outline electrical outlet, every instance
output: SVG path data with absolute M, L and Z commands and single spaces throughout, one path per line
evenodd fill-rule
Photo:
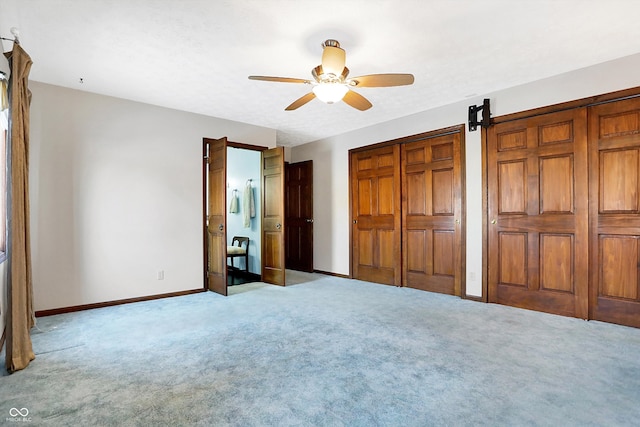
M 164 280 L 164 270 L 160 270 L 159 272 L 158 270 L 157 279 L 160 280 Z

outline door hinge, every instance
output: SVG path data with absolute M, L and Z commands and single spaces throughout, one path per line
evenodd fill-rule
M 210 157 L 206 156 L 202 159 L 204 159 L 205 163 L 210 164 Z

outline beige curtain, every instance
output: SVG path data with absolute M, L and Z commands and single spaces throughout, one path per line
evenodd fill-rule
M 6 53 L 11 70 L 9 85 L 9 97 L 10 103 L 8 148 L 9 172 L 7 182 L 8 203 L 7 207 L 8 223 L 8 238 L 7 243 L 8 265 L 7 271 L 8 307 L 6 326 L 6 368 L 10 373 L 24 368 L 35 358 L 30 337 L 30 330 L 35 324 L 33 305 L 29 221 L 28 167 L 29 153 L 29 109 L 31 94 L 28 88 L 28 77 L 32 62 L 30 56 L 15 42 L 12 52 Z
M 4 79 L 0 79 L 0 111 L 5 111 L 8 107 L 7 85 L 7 81 Z

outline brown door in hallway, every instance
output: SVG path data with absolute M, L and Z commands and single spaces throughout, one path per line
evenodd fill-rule
M 262 253 L 262 281 L 269 283 L 284 286 L 285 282 L 285 219 L 284 198 L 285 190 L 284 181 L 285 177 L 284 150 L 281 146 L 262 152 L 262 170 L 261 174 L 262 188 Z
M 488 250 L 488 301 L 524 308 L 582 318 L 588 317 L 588 190 L 586 109 L 582 108 L 496 124 L 487 130 Z
M 462 177 L 462 157 L 461 132 L 457 132 L 403 144 L 401 149 L 402 167 L 402 250 L 403 286 L 460 296 L 464 270 L 463 259 L 463 220 L 462 203 L 463 198 Z
M 590 255 L 591 261 L 590 284 L 590 317 L 594 319 L 636 327 L 640 327 L 640 127 L 640 98 L 594 106 L 589 109 L 590 215 Z
M 351 188 L 352 242 L 351 263 L 353 278 L 379 283 L 400 286 L 402 266 L 401 260 L 400 167 L 400 146 L 396 145 L 350 152 L 350 184 Z
M 286 195 L 285 199 L 286 223 L 286 258 L 285 262 L 286 268 L 300 271 L 313 272 L 313 162 L 309 160 L 285 165 L 285 179 Z
M 203 143 L 205 153 L 204 164 L 206 169 L 205 178 L 205 190 L 206 194 L 205 201 L 205 249 L 206 285 L 209 290 L 227 296 L 226 239 L 226 163 L 227 139 L 210 139 L 204 138 Z

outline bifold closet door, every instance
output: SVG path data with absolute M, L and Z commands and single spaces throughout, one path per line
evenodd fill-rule
M 488 276 L 488 301 L 534 310 L 582 318 L 588 317 L 588 279 L 589 275 L 588 246 L 588 173 L 586 108 L 581 108 L 496 124 L 487 130 Z
M 460 132 L 403 144 L 401 149 L 402 171 L 402 217 L 403 285 L 424 290 L 460 296 L 463 271 L 462 185 L 461 162 L 461 137 Z
M 640 326 L 640 99 L 632 99 L 590 107 L 589 112 L 590 203 L 590 257 L 591 261 L 590 288 L 590 317 L 594 319 L 636 327 Z
M 350 153 L 350 169 L 352 232 L 352 276 L 357 279 L 397 286 L 401 285 L 401 255 L 400 172 L 400 149 L 398 145 Z

